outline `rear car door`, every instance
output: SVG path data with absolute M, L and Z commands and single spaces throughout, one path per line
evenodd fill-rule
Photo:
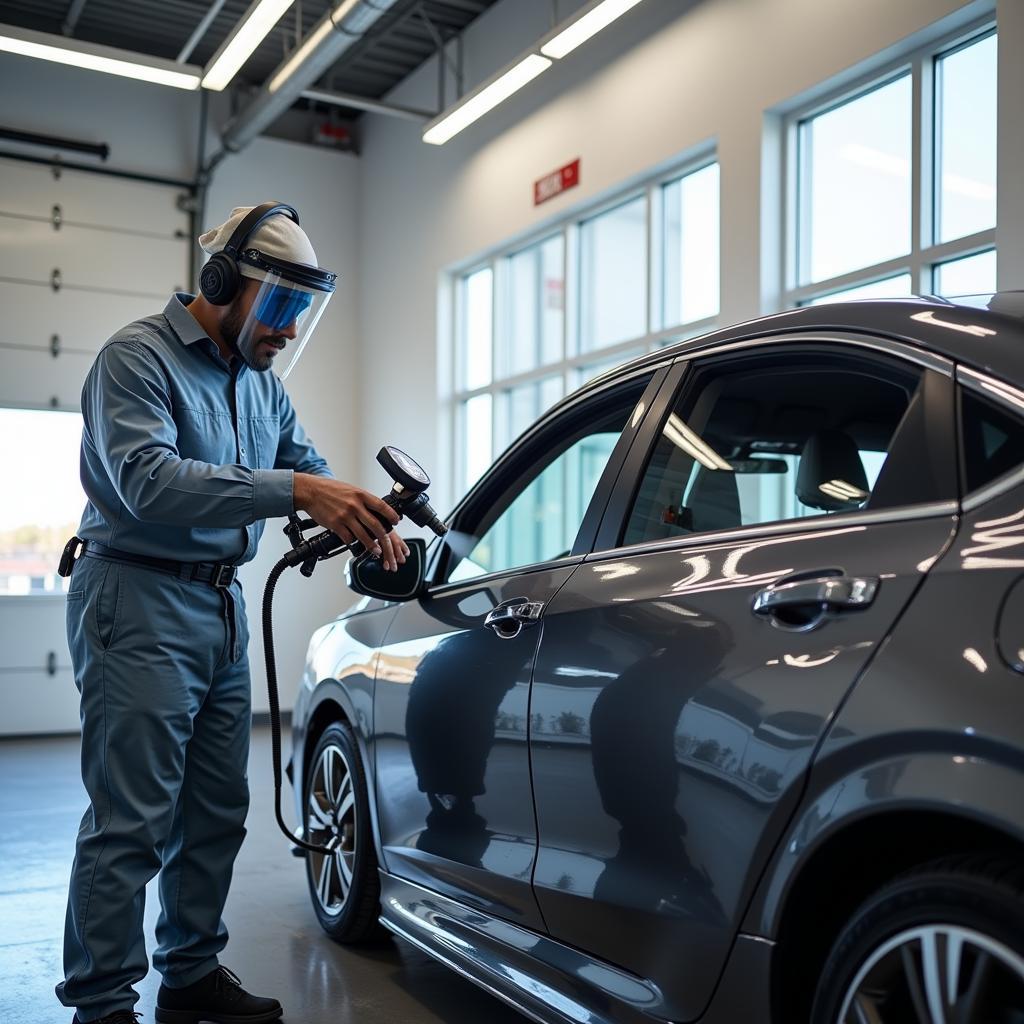
M 451 529 L 430 573 L 433 581 L 423 598 L 401 606 L 390 626 L 378 660 L 374 704 L 377 799 L 381 845 L 387 871 L 497 916 L 536 929 L 544 929 L 530 885 L 537 844 L 528 750 L 530 680 L 545 609 L 589 549 L 611 487 L 647 405 L 668 372 L 664 366 L 586 393 L 543 420 L 503 457 L 453 515 Z
M 695 1019 L 708 1004 L 760 870 L 797 802 L 813 752 L 836 709 L 956 529 L 954 394 L 950 365 L 915 352 L 851 338 L 778 338 L 694 358 L 665 416 L 651 422 L 627 458 L 591 554 L 548 604 L 531 701 L 531 755 L 539 839 L 534 881 L 538 903 L 553 936 L 656 982 L 674 1019 Z

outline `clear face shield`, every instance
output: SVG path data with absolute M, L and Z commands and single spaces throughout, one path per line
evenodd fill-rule
M 261 281 L 243 277 L 251 290 L 253 282 L 258 285 L 247 314 L 240 325 L 233 323 L 231 327 L 238 327 L 235 348 L 250 368 L 257 371 L 274 370 L 282 380 L 293 370 L 326 308 L 334 289 L 335 275 L 312 268 L 290 265 L 272 266 L 269 261 L 261 257 L 259 265 L 264 277 Z M 243 258 L 247 262 L 254 251 L 250 250 Z

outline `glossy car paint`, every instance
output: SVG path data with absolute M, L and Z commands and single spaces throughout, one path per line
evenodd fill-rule
M 1018 487 L 966 514 L 951 548 L 930 571 L 917 597 L 846 703 L 815 760 L 807 794 L 771 869 L 770 880 L 752 907 L 745 926 L 764 934 L 776 934 L 788 889 L 822 844 L 878 814 L 939 813 L 999 830 L 1014 840 L 1024 841 L 1024 802 L 1021 798 L 1024 727 L 1024 679 L 1002 661 L 995 629 L 1006 597 L 1024 574 L 1024 490 Z
M 419 882 L 384 872 L 384 922 L 440 959 L 539 1020 L 697 1019 L 709 1024 L 767 1020 L 780 922 L 817 852 L 891 814 L 939 813 L 948 818 L 950 834 L 975 821 L 1011 842 L 1024 843 L 1024 678 L 1009 663 L 1020 644 L 1018 606 L 1024 563 L 1024 484 L 956 508 L 919 509 L 915 519 L 858 514 L 800 526 L 801 539 L 782 527 L 742 537 L 712 535 L 646 552 L 597 552 L 565 573 L 528 648 L 515 654 L 512 693 L 521 709 L 527 661 L 536 656 L 530 713 L 569 725 L 556 736 L 533 732 L 537 919 L 520 916 L 530 878 L 501 873 L 496 853 L 530 846 L 521 808 L 488 803 L 474 840 L 462 834 L 454 858 L 432 858 Z M 390 752 L 379 763 L 397 777 L 406 758 L 402 806 L 390 844 L 407 874 L 430 813 L 398 715 L 374 720 L 374 652 L 400 614 L 413 644 L 429 631 L 416 618 L 429 597 L 400 608 L 364 601 L 359 613 L 317 634 L 294 719 L 296 767 L 329 713 L 342 713 L 356 725 L 372 773 L 379 736 Z M 845 332 L 884 347 L 895 340 L 1020 386 L 1024 381 L 1023 297 L 997 296 L 1009 316 L 927 299 L 805 308 L 729 329 L 667 351 L 679 356 L 770 341 L 781 333 Z M 827 564 L 883 578 L 876 604 L 805 634 L 788 634 L 750 616 L 749 601 L 760 579 Z M 496 712 L 494 741 L 486 758 L 487 801 L 492 783 L 520 801 L 523 789 L 491 771 L 495 758 L 526 747 L 522 732 L 498 736 Z M 572 397 L 577 402 L 616 375 L 665 361 L 660 352 L 612 373 Z M 496 873 L 490 885 L 473 858 L 483 832 Z M 374 812 L 388 804 L 392 789 L 376 780 Z M 722 757 L 725 728 L 744 754 Z M 701 749 L 690 741 L 702 729 L 720 745 Z M 495 824 L 512 820 L 520 831 L 499 834 Z M 629 700 L 624 678 L 646 698 Z M 471 727 L 487 747 L 491 730 Z M 703 579 L 691 586 L 697 556 Z
M 810 759 L 835 710 L 922 580 L 922 570 L 950 541 L 954 520 L 950 515 L 862 527 L 809 521 L 806 530 L 780 537 L 663 549 L 636 556 L 602 557 L 581 567 L 548 608 L 534 684 L 532 755 L 540 848 L 534 880 L 538 901 L 551 933 L 568 943 L 654 980 L 664 992 L 671 1019 L 694 1020 L 707 1005 L 759 873 L 796 805 Z M 881 579 L 877 597 L 868 609 L 840 612 L 809 633 L 785 630 L 752 614 L 755 594 L 796 575 L 828 573 L 834 566 L 853 576 Z M 570 719 L 574 728 L 559 732 L 558 724 Z
M 546 604 L 574 571 L 577 559 L 565 565 L 447 588 L 423 601 L 404 604 L 392 623 L 380 654 L 375 697 L 375 745 L 379 818 L 385 868 L 392 873 L 429 886 L 492 915 L 543 931 L 531 883 L 537 843 L 528 747 L 530 682 L 541 631 L 538 625 L 525 628 L 517 637 L 505 640 L 483 625 L 486 614 L 503 602 L 518 598 Z

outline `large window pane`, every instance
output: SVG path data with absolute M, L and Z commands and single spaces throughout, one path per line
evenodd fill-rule
M 488 394 L 476 396 L 463 404 L 459 420 L 461 429 L 460 434 L 462 441 L 462 480 L 464 489 L 471 487 L 491 465 L 493 458 L 492 433 L 492 396 Z
M 989 250 L 971 256 L 943 263 L 935 267 L 934 289 L 936 294 L 943 296 L 972 295 L 987 294 L 996 291 L 996 250 Z
M 821 305 L 860 299 L 898 298 L 911 296 L 912 281 L 909 272 L 864 285 L 860 285 L 827 294 L 808 301 L 804 305 Z
M 719 166 L 715 164 L 663 186 L 664 226 L 662 320 L 665 326 L 693 321 L 716 315 L 719 309 Z
M 508 258 L 509 288 L 506 329 L 498 372 L 504 375 L 516 375 L 559 360 L 563 357 L 564 303 L 564 235 L 559 235 Z
M 939 241 L 947 241 L 993 227 L 996 223 L 997 87 L 997 39 L 992 35 L 936 61 L 936 74 L 938 107 L 936 121 L 938 131 L 936 161 L 936 228 Z
M 493 271 L 489 268 L 485 268 L 466 277 L 463 283 L 462 336 L 461 371 L 460 375 L 462 388 L 467 390 L 485 386 L 492 380 Z
M 0 595 L 60 593 L 68 584 L 56 575 L 60 554 L 66 542 L 77 530 L 86 499 L 80 484 L 79 471 L 82 419 L 78 413 L 0 409 L 0 479 L 4 480 L 3 499 L 0 503 Z
M 495 450 L 500 452 L 506 448 L 563 396 L 563 379 L 561 373 L 502 392 L 500 397 Z
M 641 197 L 583 223 L 580 232 L 580 351 L 590 351 L 646 334 L 647 261 L 646 256 L 646 197 Z
M 799 217 L 801 246 L 799 254 L 801 283 L 823 280 L 905 254 L 911 247 L 911 182 L 912 92 L 910 75 L 906 75 L 800 125 Z

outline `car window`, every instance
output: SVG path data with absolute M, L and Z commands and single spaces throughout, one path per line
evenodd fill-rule
M 1024 459 L 1024 423 L 1007 410 L 965 389 L 961 389 L 961 425 L 966 492 L 972 492 L 1019 466 Z
M 477 523 L 473 529 L 460 520 L 448 541 L 451 550 L 446 577 L 451 582 L 557 559 L 570 553 L 596 488 L 625 426 L 630 423 L 649 376 L 616 388 L 563 414 L 531 440 L 508 466 L 498 467 L 484 480 L 465 520 Z
M 683 388 L 661 432 L 642 477 L 621 541 L 628 544 L 867 508 L 887 458 L 889 446 L 917 388 L 921 373 L 911 368 L 829 355 L 816 358 L 805 353 L 721 360 L 699 369 Z

